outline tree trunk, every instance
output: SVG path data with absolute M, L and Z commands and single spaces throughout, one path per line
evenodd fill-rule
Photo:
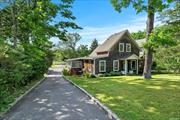
M 146 29 L 146 43 L 147 41 L 148 43 L 149 37 L 154 27 L 154 9 L 153 7 L 152 0 L 148 0 L 148 6 L 147 11 L 148 15 Z M 143 74 L 144 78 L 150 79 L 151 77 L 151 70 L 153 55 L 153 50 L 151 46 L 150 46 L 146 49 L 145 54 L 145 58 L 144 69 Z
M 12 29 L 13 45 L 13 47 L 16 48 L 17 44 L 17 21 L 15 15 L 15 2 L 11 1 L 11 12 L 12 22 L 13 24 L 11 29 Z

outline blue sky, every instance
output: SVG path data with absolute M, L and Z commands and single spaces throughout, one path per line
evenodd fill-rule
M 146 26 L 146 14 L 147 13 L 143 12 L 139 14 L 136 14 L 136 12 L 131 6 L 125 9 L 122 9 L 122 10 L 121 14 L 116 11 L 115 11 L 110 2 L 110 0 L 75 0 L 74 4 L 73 5 L 72 11 L 74 15 L 77 19 L 76 18 L 75 22 L 84 29 L 80 30 L 72 30 L 69 32 L 76 32 L 80 34 L 82 38 L 78 43 L 78 45 L 83 44 L 85 44 L 90 45 L 93 39 L 96 38 L 99 42 L 100 44 L 106 40 L 110 35 L 123 30 L 127 29 L 131 32 L 135 32 L 140 30 L 144 30 Z M 58 43 L 59 39 L 55 38 L 50 39 L 55 43 Z M 60 0 L 53 0 L 54 2 L 58 2 Z M 156 25 L 159 22 L 155 22 Z
M 112 34 L 127 29 L 131 32 L 135 32 L 140 30 L 144 30 L 146 26 L 146 14 L 147 13 L 143 12 L 139 14 L 136 14 L 136 12 L 131 6 L 126 9 L 122 9 L 122 10 L 121 14 L 116 11 L 115 11 L 110 2 L 110 0 L 75 0 L 72 11 L 73 13 L 77 18 L 75 22 L 84 29 L 80 30 L 75 30 L 70 32 L 77 32 L 81 35 L 82 39 L 78 42 L 78 45 L 82 44 L 86 44 L 90 45 L 93 39 L 95 38 L 99 41 L 100 45 L 105 40 Z M 55 38 L 51 39 L 56 43 L 58 40 Z

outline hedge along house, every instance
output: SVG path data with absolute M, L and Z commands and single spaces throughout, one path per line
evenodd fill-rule
M 107 73 L 109 73 L 112 71 L 116 72 L 120 72 L 125 75 L 130 74 L 138 74 L 140 70 L 141 72 L 142 70 L 142 64 L 140 60 L 140 55 L 141 49 L 134 39 L 132 39 L 128 30 L 123 31 L 112 35 L 101 45 L 100 45 L 87 57 L 83 57 L 71 59 L 68 60 L 69 66 L 70 64 L 71 71 L 76 74 L 81 74 L 84 72 L 89 72 L 95 75 Z

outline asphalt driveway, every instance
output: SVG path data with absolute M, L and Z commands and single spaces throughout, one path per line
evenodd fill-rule
M 34 89 L 27 95 L 22 99 L 4 116 L 4 120 L 108 120 L 108 118 L 106 114 L 95 105 L 89 99 L 83 92 L 78 89 L 62 78 L 59 71 L 63 68 L 60 65 L 58 68 L 50 70 L 48 75 L 45 80 L 39 86 Z

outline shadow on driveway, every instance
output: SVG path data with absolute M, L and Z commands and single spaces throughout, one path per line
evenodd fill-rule
M 106 114 L 95 105 L 89 99 L 84 93 L 75 87 L 65 80 L 64 80 L 60 74 L 61 69 L 57 68 L 55 69 L 50 69 L 46 78 L 39 86 L 34 89 L 27 95 L 23 98 L 4 116 L 4 120 L 108 120 L 108 118 Z

